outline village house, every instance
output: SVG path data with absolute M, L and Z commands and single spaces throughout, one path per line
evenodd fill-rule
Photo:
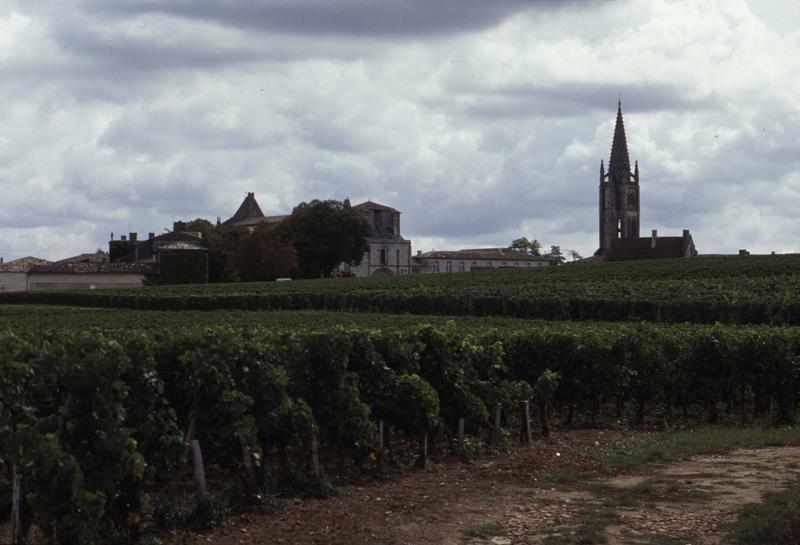
M 529 269 L 545 267 L 553 264 L 553 260 L 547 257 L 537 256 L 505 248 L 485 248 L 481 249 L 468 249 L 452 251 L 441 251 L 419 252 L 414 256 L 415 272 L 423 273 L 468 272 L 490 268 L 518 268 Z

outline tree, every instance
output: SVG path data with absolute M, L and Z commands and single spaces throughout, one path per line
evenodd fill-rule
M 551 259 L 559 265 L 563 264 L 566 260 L 562 253 L 560 246 L 556 245 L 552 245 L 549 253 L 544 256 Z
M 208 247 L 209 282 L 213 283 L 226 282 L 232 282 L 238 280 L 238 272 L 234 261 L 240 241 L 248 235 L 246 227 L 223 224 L 215 225 L 207 220 L 198 218 L 185 224 L 185 230 L 190 231 L 200 232 Z
M 540 256 L 541 244 L 536 240 L 529 241 L 526 237 L 522 237 L 514 240 L 509 248 L 511 250 L 523 252 L 529 255 Z
M 239 278 L 244 281 L 273 280 L 280 277 L 286 277 L 294 270 L 297 264 L 296 252 L 291 244 L 279 236 L 275 227 L 265 222 L 257 226 L 253 232 L 248 234 L 241 240 L 236 252 L 234 262 Z
M 290 217 L 279 226 L 279 234 L 292 243 L 297 253 L 298 275 L 306 278 L 329 277 L 337 265 L 344 262 L 358 264 L 368 247 L 366 238 L 371 234 L 370 224 L 360 214 L 340 201 L 332 200 L 314 200 L 309 203 L 302 203 L 295 207 Z

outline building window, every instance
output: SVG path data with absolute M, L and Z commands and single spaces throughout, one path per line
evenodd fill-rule
M 452 273 L 452 263 L 451 261 L 447 261 L 446 264 L 446 272 L 450 273 L 451 271 Z
M 459 263 L 459 272 L 465 272 L 465 264 L 463 261 Z
M 530 267 L 531 265 L 530 261 L 529 263 L 528 261 L 526 264 L 527 267 Z
M 380 253 L 380 264 L 382 265 L 386 265 L 387 263 L 387 259 L 386 250 L 381 248 Z
M 617 227 L 617 238 L 622 238 L 622 219 L 620 218 L 618 218 Z
M 493 265 L 494 264 L 490 261 L 486 263 L 487 268 L 488 267 L 492 267 Z
M 473 261 L 471 264 L 471 268 L 477 267 L 477 262 Z
M 433 264 L 433 271 L 437 273 L 440 272 L 439 269 L 439 263 L 438 261 L 434 261 Z

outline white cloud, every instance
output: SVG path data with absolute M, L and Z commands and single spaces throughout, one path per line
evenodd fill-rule
M 349 197 L 382 201 L 403 211 L 403 231 L 419 249 L 504 245 L 520 235 L 590 254 L 596 249 L 597 176 L 600 159 L 608 160 L 618 92 L 622 95 L 631 159 L 639 159 L 642 176 L 642 229 L 669 233 L 690 227 L 700 251 L 800 250 L 791 235 L 799 199 L 800 83 L 800 32 L 777 28 L 743 2 L 621 2 L 556 4 L 475 2 L 454 16 L 444 8 L 396 3 L 386 10 L 343 11 L 342 18 L 330 18 L 327 3 L 239 2 L 239 10 L 223 14 L 212 0 L 202 0 L 191 14 L 184 4 L 78 2 L 72 9 L 61 3 L 20 3 L 0 16 L 0 67 L 6 76 L 0 90 L 0 175 L 5 205 L 0 213 L 0 255 L 10 258 L 31 254 L 55 258 L 105 246 L 109 232 L 159 231 L 177 219 L 231 215 L 247 191 L 255 191 L 266 213 L 285 213 L 302 200 Z

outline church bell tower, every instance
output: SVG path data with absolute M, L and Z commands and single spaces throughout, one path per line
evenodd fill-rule
M 599 248 L 595 255 L 607 253 L 614 238 L 639 238 L 639 213 L 640 209 L 639 192 L 639 177 L 638 160 L 632 172 L 628 153 L 620 100 L 617 115 L 611 153 L 607 173 L 602 160 L 600 167 L 599 204 Z

